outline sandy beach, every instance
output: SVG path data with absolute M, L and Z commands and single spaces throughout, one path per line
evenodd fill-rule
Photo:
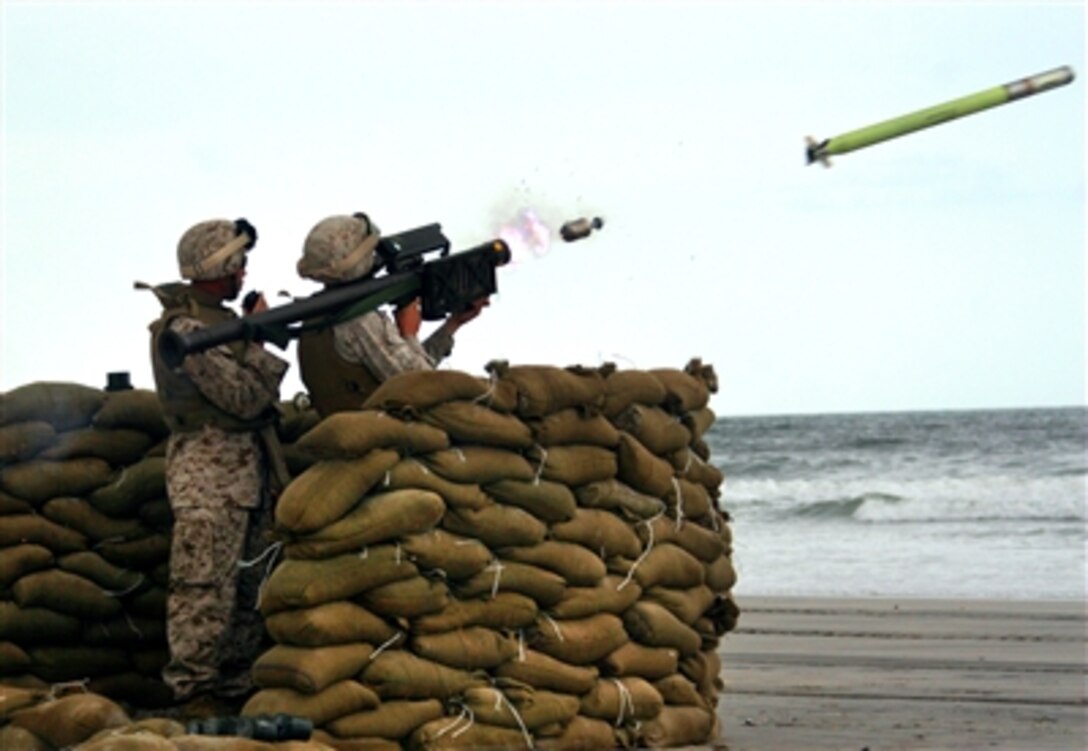
M 721 649 L 725 687 L 718 707 L 729 751 L 787 749 L 1083 749 L 1088 747 L 1086 688 L 1085 606 L 1083 602 L 737 597 L 742 613 L 738 630 L 724 638 Z

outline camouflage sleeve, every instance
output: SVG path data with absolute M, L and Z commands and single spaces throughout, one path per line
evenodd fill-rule
M 444 324 L 434 331 L 423 343 L 423 348 L 433 360 L 437 363 L 450 356 L 452 352 L 454 344 L 454 336 L 448 330 Z
M 438 359 L 431 357 L 415 337 L 402 337 L 392 319 L 382 311 L 373 311 L 335 326 L 333 330 L 336 349 L 340 356 L 351 362 L 365 364 L 382 381 L 402 372 L 434 369 Z
M 236 358 L 228 346 L 223 345 L 186 357 L 181 368 L 206 398 L 219 408 L 242 419 L 253 419 L 279 399 L 279 387 L 289 364 L 256 344 L 250 343 L 241 359 Z M 183 334 L 205 327 L 198 320 L 180 315 L 170 322 L 169 328 Z

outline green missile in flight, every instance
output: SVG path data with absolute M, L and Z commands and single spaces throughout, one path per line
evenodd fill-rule
M 806 153 L 808 165 L 817 161 L 830 168 L 830 156 L 843 154 L 1001 105 L 1068 84 L 1074 79 L 1074 72 L 1068 65 L 949 101 L 938 105 L 887 120 L 818 142 L 810 137 L 806 139 L 807 144 Z

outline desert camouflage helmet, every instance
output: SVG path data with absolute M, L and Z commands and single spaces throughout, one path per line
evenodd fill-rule
M 361 277 L 369 272 L 375 264 L 375 249 L 381 237 L 379 228 L 370 222 L 365 214 L 358 213 L 352 216 L 342 215 L 327 217 L 316 224 L 308 234 L 304 243 L 303 254 L 297 265 L 297 270 L 300 276 L 324 283 L 336 283 L 350 281 Z
M 179 240 L 177 252 L 180 274 L 186 280 L 209 280 L 228 276 L 244 266 L 245 253 L 254 247 L 257 237 L 256 229 L 245 219 L 234 220 L 217 219 L 202 222 L 190 227 Z

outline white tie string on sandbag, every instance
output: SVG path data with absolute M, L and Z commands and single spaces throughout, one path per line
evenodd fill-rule
M 621 590 L 631 581 L 638 566 L 644 561 L 651 551 L 654 545 L 654 539 L 653 522 L 664 515 L 665 511 L 663 510 L 649 519 L 641 522 L 647 526 L 649 538 L 645 549 L 633 563 L 623 581 L 617 587 L 617 591 Z
M 489 375 L 489 382 L 487 390 L 482 394 L 474 398 L 471 402 L 478 404 L 486 402 L 487 406 L 490 406 L 498 383 L 498 377 L 493 371 Z
M 548 621 L 554 630 L 558 639 L 561 642 L 565 641 L 565 638 L 562 633 L 556 621 L 552 617 L 545 613 L 541 616 Z
M 677 497 L 677 512 L 676 529 L 679 530 L 682 526 L 684 518 L 683 499 L 682 491 L 677 478 L 672 476 L 671 481 L 673 485 L 674 491 Z
M 505 567 L 498 558 L 494 558 L 489 566 L 484 571 L 494 571 L 495 574 L 491 590 L 491 599 L 495 599 L 499 590 L 502 572 Z
M 388 639 L 381 645 L 374 650 L 368 657 L 368 661 L 372 661 L 384 651 L 397 642 L 405 633 L 401 631 L 397 631 L 393 636 Z
M 548 456 L 548 452 L 546 448 L 539 444 L 535 444 L 535 447 L 539 450 L 541 457 L 540 462 L 535 473 L 533 481 L 533 485 L 539 485 L 541 480 L 542 474 L 545 468 Z
M 249 568 L 259 564 L 267 558 L 268 562 L 263 576 L 258 587 L 258 593 L 254 609 L 259 610 L 261 604 L 266 583 L 271 575 L 278 554 L 283 547 L 283 542 L 274 542 L 269 545 L 255 558 L 249 561 L 241 560 L 235 563 L 238 568 Z
M 502 703 L 505 703 L 517 723 L 530 750 L 534 749 L 533 738 L 518 711 L 501 690 L 493 687 L 492 689 L 496 695 L 495 711 L 501 709 Z
M 74 692 L 78 691 L 82 693 L 90 693 L 88 686 L 91 678 L 83 678 L 81 679 L 55 683 L 51 684 L 48 696 L 48 700 L 54 700 Z
M 526 651 L 525 644 L 524 629 L 518 629 L 518 662 L 524 662 L 526 658 Z
M 436 732 L 434 737 L 436 740 L 452 730 L 459 725 L 463 721 L 467 720 L 468 724 L 463 728 L 454 733 L 451 737 L 456 737 L 469 728 L 474 723 L 474 715 L 471 709 L 466 705 L 455 699 L 450 702 L 461 705 L 461 711 L 453 721 Z
M 122 590 L 113 590 L 99 589 L 103 594 L 109 597 L 122 597 L 133 592 L 143 584 L 146 578 L 143 574 L 139 574 L 135 583 L 128 587 Z
M 618 715 L 615 724 L 616 727 L 621 727 L 624 720 L 624 713 L 625 707 L 630 708 L 630 713 L 632 720 L 634 717 L 635 709 L 632 696 L 628 688 L 617 678 L 610 679 L 615 682 L 619 692 L 620 698 Z

